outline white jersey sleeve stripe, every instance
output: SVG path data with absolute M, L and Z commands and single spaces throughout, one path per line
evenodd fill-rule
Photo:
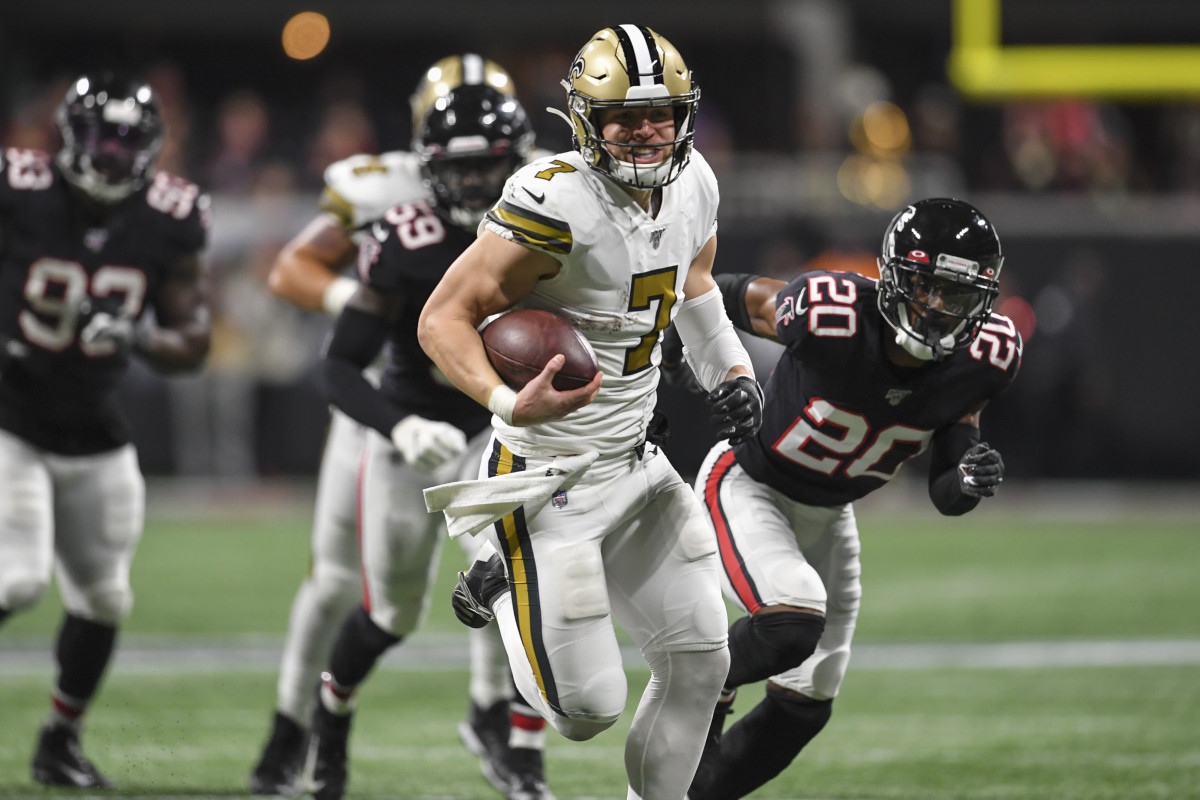
M 502 200 L 487 214 L 486 221 L 493 231 L 514 241 L 558 255 L 569 254 L 573 245 L 573 235 L 567 222 L 535 213 Z M 501 230 L 494 230 L 497 225 Z

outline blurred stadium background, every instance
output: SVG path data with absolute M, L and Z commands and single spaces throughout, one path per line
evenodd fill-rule
M 789 275 L 811 266 L 871 270 L 885 221 L 908 200 L 945 194 L 970 199 L 996 223 L 1007 254 L 1002 311 L 1014 318 L 1027 340 L 1023 368 L 1013 389 L 983 415 L 984 436 L 1003 452 L 1010 472 L 1001 496 L 961 522 L 935 521 L 918 464 L 862 508 L 868 599 L 861 624 L 868 676 L 848 684 L 847 719 L 796 781 L 761 797 L 958 798 L 1200 798 L 1200 750 L 1193 721 L 1200 708 L 1200 594 L 1195 567 L 1200 550 L 1200 357 L 1200 8 L 1193 0 L 889 0 L 709 0 L 605 3 L 232 0 L 169 4 L 139 0 L 6 0 L 0 3 L 0 145 L 54 150 L 53 110 L 72 77 L 112 66 L 143 74 L 161 92 L 170 131 L 162 165 L 213 192 L 214 350 L 205 373 L 169 382 L 136 367 L 122 388 L 151 490 L 150 525 L 134 571 L 139 600 L 128 630 L 130 654 L 165 646 L 226 675 L 227 694 L 211 694 L 211 678 L 142 676 L 133 660 L 119 660 L 91 724 L 113 736 L 91 756 L 110 764 L 133 728 L 154 740 L 121 762 L 141 793 L 185 797 L 236 792 L 269 716 L 272 671 L 292 594 L 306 560 L 307 512 L 327 418 L 312 372 L 329 321 L 296 311 L 268 294 L 264 277 L 278 248 L 313 215 L 324 165 L 352 153 L 406 148 L 410 137 L 408 95 L 426 65 L 451 52 L 480 51 L 511 71 L 545 148 L 566 149 L 566 125 L 541 109 L 563 104 L 559 84 L 577 47 L 599 27 L 630 21 L 652 25 L 680 48 L 703 89 L 697 140 L 722 182 L 719 270 Z M 44 707 L 55 605 L 49 597 L 34 614 L 10 621 L 0 638 L 0 796 L 28 797 L 27 748 Z M 941 642 L 964 645 L 1058 640 L 1111 643 L 1108 670 L 1081 669 L 1085 656 L 962 673 L 964 654 L 903 666 L 903 652 L 870 647 Z M 550 771 L 561 798 L 617 795 L 620 741 L 610 738 Z M 667 450 L 683 472 L 694 471 L 712 439 L 696 400 L 662 390 L 675 433 Z M 453 721 L 431 712 L 427 730 L 377 729 L 380 747 L 392 737 L 440 736 L 431 763 L 470 764 L 453 745 Z M 366 753 L 368 796 L 407 796 L 386 770 L 397 754 L 382 749 Z M 284 53 L 283 26 L 303 10 L 323 14 L 331 35 L 301 31 L 302 60 Z M 435 608 L 424 653 L 462 642 L 447 613 Z M 167 726 L 192 749 L 185 768 L 157 738 Z M 573 785 L 556 780 L 604 758 L 611 773 Z M 184 717 L 139 715 L 142 691 Z M 483 789 L 439 784 L 423 793 L 486 798 Z M 460 713 L 463 672 L 458 677 L 445 714 Z M 172 770 L 178 781 L 149 779 L 145 770 Z M 963 752 L 972 737 L 993 750 Z M 975 659 L 1016 658 L 983 649 Z M 766 371 L 772 351 L 756 348 Z

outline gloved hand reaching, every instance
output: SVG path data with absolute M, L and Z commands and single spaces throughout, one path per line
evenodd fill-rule
M 1004 476 L 1004 464 L 1000 454 L 986 443 L 979 443 L 965 453 L 959 463 L 958 467 L 959 489 L 962 494 L 973 497 L 989 497 L 994 495 Z
M 464 432 L 449 423 L 429 420 L 417 415 L 408 415 L 393 427 L 390 438 L 407 463 L 420 472 L 430 472 L 463 453 L 468 445 Z
M 762 390 L 757 381 L 745 375 L 723 382 L 705 397 L 712 411 L 712 422 L 718 429 L 718 436 L 729 440 L 730 444 L 739 444 L 747 440 L 756 433 L 762 422 L 764 398 Z

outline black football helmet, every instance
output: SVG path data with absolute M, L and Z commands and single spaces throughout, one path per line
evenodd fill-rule
M 96 201 L 106 204 L 119 202 L 144 186 L 153 173 L 154 166 L 162 146 L 165 129 L 156 96 L 148 84 L 106 73 L 97 77 L 81 76 L 73 83 L 56 112 L 56 120 L 63 141 L 56 160 L 66 179 Z
M 533 143 L 534 133 L 525 111 L 516 99 L 485 84 L 463 85 L 436 99 L 426 117 L 415 144 L 426 182 L 435 196 L 437 205 L 454 224 L 473 230 L 500 197 L 507 178 L 527 160 Z
M 410 98 L 414 140 L 419 137 L 426 116 L 437 100 L 462 85 L 485 84 L 510 97 L 515 95 L 514 83 L 509 73 L 497 63 L 474 53 L 463 53 L 443 57 L 428 67 Z
M 974 206 L 957 199 L 935 198 L 918 201 L 894 216 L 884 235 L 879 263 L 880 278 L 877 304 L 885 320 L 896 331 L 896 342 L 913 355 L 924 360 L 940 360 L 949 353 L 969 345 L 989 317 L 998 292 L 1003 257 L 999 239 L 991 223 Z

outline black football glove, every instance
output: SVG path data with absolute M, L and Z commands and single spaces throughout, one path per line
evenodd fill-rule
M 718 429 L 718 436 L 736 445 L 746 441 L 756 433 L 762 422 L 764 400 L 762 390 L 756 380 L 747 376 L 740 376 L 724 382 L 705 396 L 712 412 L 712 422 Z
M 959 489 L 962 494 L 973 497 L 992 497 L 1003 480 L 1004 472 L 1004 465 L 1000 454 L 986 443 L 979 443 L 965 453 L 959 463 L 958 468 Z
M 704 390 L 684 357 L 682 341 L 674 325 L 670 325 L 664 330 L 661 341 L 661 358 L 660 371 L 667 384 L 697 394 L 704 394 Z

